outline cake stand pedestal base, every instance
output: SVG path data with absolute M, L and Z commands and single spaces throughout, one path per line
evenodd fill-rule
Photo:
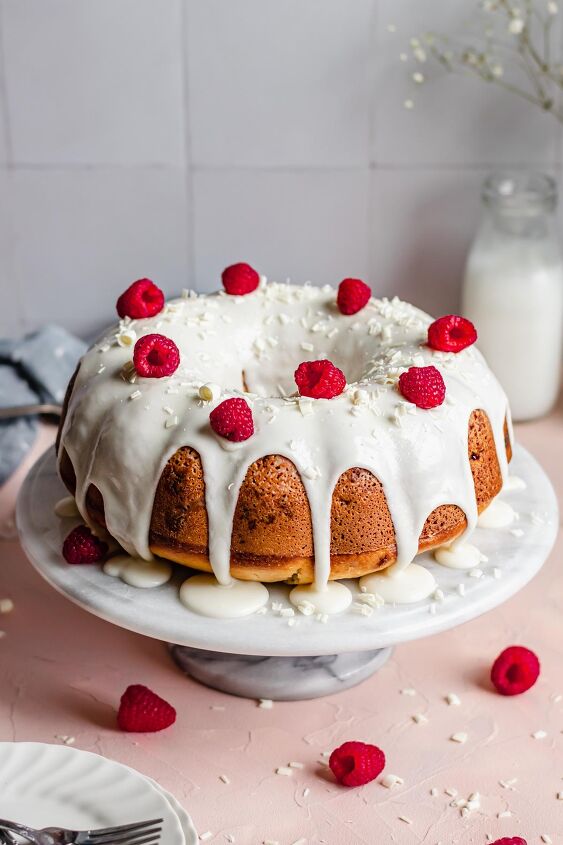
M 176 664 L 187 674 L 206 686 L 237 696 L 255 699 L 269 699 L 278 701 L 311 699 L 333 694 L 359 684 L 380 669 L 390 656 L 392 649 L 388 648 L 334 655 L 303 657 L 265 657 L 228 654 L 170 644 L 170 653 Z

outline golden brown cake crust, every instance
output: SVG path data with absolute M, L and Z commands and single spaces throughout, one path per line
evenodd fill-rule
M 310 583 L 314 576 L 313 543 L 311 517 L 306 493 L 297 470 L 291 461 L 279 455 L 268 455 L 250 466 L 241 488 L 233 522 L 231 549 L 231 574 L 237 578 L 270 582 Z M 333 492 L 331 515 L 331 579 L 357 577 L 389 566 L 396 558 L 395 532 L 382 484 L 367 469 L 351 468 L 340 477 Z M 155 554 L 202 571 L 211 571 L 208 555 L 208 527 L 203 469 L 198 453 L 186 446 L 178 450 L 168 462 L 159 481 L 154 502 L 150 530 L 150 547 Z M 501 490 L 502 479 L 490 422 L 482 409 L 471 414 L 468 433 L 468 455 L 480 513 Z M 419 551 L 431 549 L 455 539 L 466 527 L 465 515 L 459 507 L 450 504 L 438 507 L 429 514 L 419 538 Z M 99 491 L 91 485 L 86 498 L 90 518 L 105 525 L 103 500 Z M 75 489 L 74 469 L 68 455 L 63 450 L 60 467 L 61 476 L 71 492 Z M 511 449 L 508 427 L 505 422 L 505 448 L 510 461 Z

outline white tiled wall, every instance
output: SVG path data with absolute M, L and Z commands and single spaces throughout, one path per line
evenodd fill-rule
M 32 324 L 42 321 L 62 321 L 78 333 L 89 333 L 98 329 L 100 320 L 112 315 L 116 295 L 134 279 L 143 276 L 157 278 L 165 290 L 173 291 L 186 274 L 188 225 L 182 169 L 176 168 L 157 169 L 122 167 L 69 170 L 15 170 L 9 174 L 11 213 L 16 234 L 13 247 L 14 273 L 24 314 Z
M 403 102 L 413 94 L 412 67 L 398 59 L 413 35 L 430 28 L 459 28 L 478 4 L 472 0 L 64 0 L 0 0 L 0 333 L 18 333 L 51 319 L 87 336 L 110 318 L 117 293 L 133 279 L 148 274 L 170 294 L 186 285 L 214 290 L 224 264 L 247 259 L 271 277 L 337 283 L 344 274 L 366 277 L 376 292 L 400 294 L 435 312 L 455 308 L 465 253 L 479 215 L 479 184 L 490 167 L 516 164 L 558 169 L 561 161 L 561 130 L 552 119 L 498 91 L 452 77 L 439 78 L 416 91 L 415 109 L 405 110 Z
M 14 164 L 139 166 L 150 165 L 182 166 L 184 160 L 184 123 L 180 0 L 9 0 L 2 4 L 6 85 Z
M 257 267 L 265 268 L 272 278 L 310 279 L 322 283 L 341 279 L 346 275 L 370 277 L 369 250 L 370 235 L 369 216 L 370 173 L 367 169 L 307 169 L 300 170 L 213 169 L 196 172 L 194 176 L 194 210 L 195 277 L 211 284 L 219 278 L 221 270 L 236 257 L 245 257 Z
M 374 47 L 372 33 L 376 5 L 370 0 L 232 0 L 196 0 L 188 3 L 187 32 L 188 82 L 193 164 L 204 167 L 301 167 L 306 168 L 367 167 L 369 163 L 369 103 L 374 93 L 369 86 L 369 67 Z

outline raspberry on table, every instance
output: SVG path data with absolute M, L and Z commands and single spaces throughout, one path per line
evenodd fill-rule
M 411 367 L 399 376 L 399 390 L 403 397 L 420 408 L 427 409 L 438 407 L 444 402 L 446 391 L 445 383 L 441 374 L 434 365 L 424 367 Z
M 70 564 L 93 564 L 102 561 L 106 556 L 108 552 L 108 545 L 103 541 L 96 537 L 86 525 L 79 525 L 70 532 L 64 541 L 62 551 L 64 559 Z
M 517 836 L 518 837 L 504 837 L 493 842 L 489 845 L 527 845 L 527 841 L 521 837 Z
M 385 754 L 381 749 L 373 745 L 356 741 L 349 741 L 334 750 L 329 759 L 329 765 L 336 779 L 340 784 L 351 787 L 363 785 L 375 779 L 385 767 Z
M 143 278 L 132 283 L 118 299 L 116 305 L 117 311 L 120 318 L 128 317 L 134 319 L 139 319 L 152 317 L 159 313 L 163 309 L 165 301 L 164 295 L 161 289 L 148 278 Z
M 458 353 L 476 342 L 477 338 L 477 332 L 472 322 L 465 318 L 457 315 L 448 315 L 439 318 L 430 325 L 428 331 L 428 344 L 432 349 L 440 351 Z
M 341 394 L 346 386 L 346 378 L 341 370 L 328 360 L 316 360 L 318 361 L 302 362 L 295 372 L 294 377 L 298 388 L 301 395 L 318 399 L 331 399 Z
M 247 402 L 241 398 L 229 398 L 220 403 L 210 414 L 210 425 L 214 432 L 232 442 L 239 442 L 249 439 L 254 433 L 254 426 L 252 412 Z
M 339 285 L 337 296 L 337 304 L 341 313 L 345 315 L 352 315 L 363 309 L 367 304 L 371 296 L 371 288 L 359 279 L 351 278 L 346 278 Z
M 173 724 L 176 720 L 176 710 L 167 702 L 144 685 L 131 685 L 126 690 L 121 699 L 117 717 L 118 726 L 122 731 L 133 732 L 155 732 L 163 730 Z
M 149 334 L 138 339 L 135 345 L 133 359 L 135 369 L 139 375 L 148 378 L 159 378 L 172 375 L 177 369 L 180 363 L 180 354 L 178 348 L 173 340 L 161 334 Z
M 249 264 L 241 262 L 229 266 L 222 272 L 222 281 L 225 291 L 231 295 L 245 295 L 250 293 L 257 289 L 260 281 L 259 274 Z
M 540 673 L 540 662 L 534 652 L 522 646 L 510 646 L 501 652 L 494 662 L 491 671 L 491 681 L 499 693 L 506 696 L 518 695 L 528 690 L 535 684 Z

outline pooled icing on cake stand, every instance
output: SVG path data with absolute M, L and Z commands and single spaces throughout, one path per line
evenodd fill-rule
M 368 592 L 378 595 L 387 603 L 408 604 L 416 602 L 426 598 L 436 590 L 437 584 L 435 579 L 431 572 L 419 564 L 413 563 L 402 569 L 393 566 L 383 571 L 364 576 L 360 580 L 360 586 Z
M 148 589 L 157 587 L 167 583 L 172 577 L 172 564 L 162 559 L 145 560 L 127 555 L 117 555 L 110 558 L 104 565 L 103 569 L 106 574 L 115 577 L 120 577 L 123 582 L 131 586 L 143 589 Z
M 186 580 L 180 589 L 180 600 L 188 608 L 198 613 L 215 618 L 234 618 L 250 615 L 266 605 L 269 595 L 267 588 L 261 582 L 232 579 L 226 584 L 218 584 L 212 575 L 204 574 L 198 574 Z
M 104 499 L 107 530 L 130 555 L 150 561 L 149 533 L 155 489 L 168 460 L 183 445 L 198 451 L 203 467 L 209 531 L 209 558 L 216 580 L 223 586 L 230 584 L 231 529 L 239 492 L 249 465 L 267 455 L 280 454 L 295 463 L 309 500 L 313 530 L 316 590 L 326 589 L 330 572 L 330 533 L 332 492 L 340 475 L 353 466 L 369 470 L 382 483 L 395 530 L 397 550 L 396 573 L 406 568 L 417 554 L 420 532 L 430 512 L 441 505 L 458 505 L 466 515 L 468 537 L 478 522 L 473 478 L 467 457 L 467 433 L 471 413 L 478 408 L 488 414 L 503 480 L 508 477 L 503 428 L 508 409 L 504 393 L 474 345 L 456 354 L 435 351 L 425 344 L 431 318 L 407 302 L 372 298 L 359 313 L 346 317 L 336 309 L 334 288 L 268 283 L 263 279 L 257 291 L 241 297 L 221 293 L 199 296 L 191 292 L 168 303 L 156 317 L 137 320 L 124 319 L 97 342 L 82 359 L 63 428 L 59 456 L 65 448 L 76 472 L 76 503 L 84 520 L 91 525 L 86 505 L 86 492 L 93 483 Z M 173 339 L 181 353 L 180 365 L 172 376 L 158 379 L 138 378 L 131 364 L 131 343 L 155 331 Z M 293 373 L 302 360 L 330 359 L 348 378 L 344 393 L 330 400 L 296 397 Z M 426 411 L 405 400 L 396 388 L 399 377 L 409 366 L 437 366 L 446 384 L 446 398 L 442 406 Z M 242 396 L 251 407 L 255 432 L 247 441 L 233 443 L 213 433 L 208 416 L 220 399 Z
M 509 526 L 513 522 L 516 517 L 514 510 L 509 504 L 495 497 L 484 512 L 478 518 L 478 525 L 483 528 L 501 528 Z
M 435 549 L 433 554 L 436 561 L 442 565 L 452 569 L 469 570 L 479 566 L 482 561 L 483 557 L 478 548 L 472 544 L 456 541 L 452 543 Z

